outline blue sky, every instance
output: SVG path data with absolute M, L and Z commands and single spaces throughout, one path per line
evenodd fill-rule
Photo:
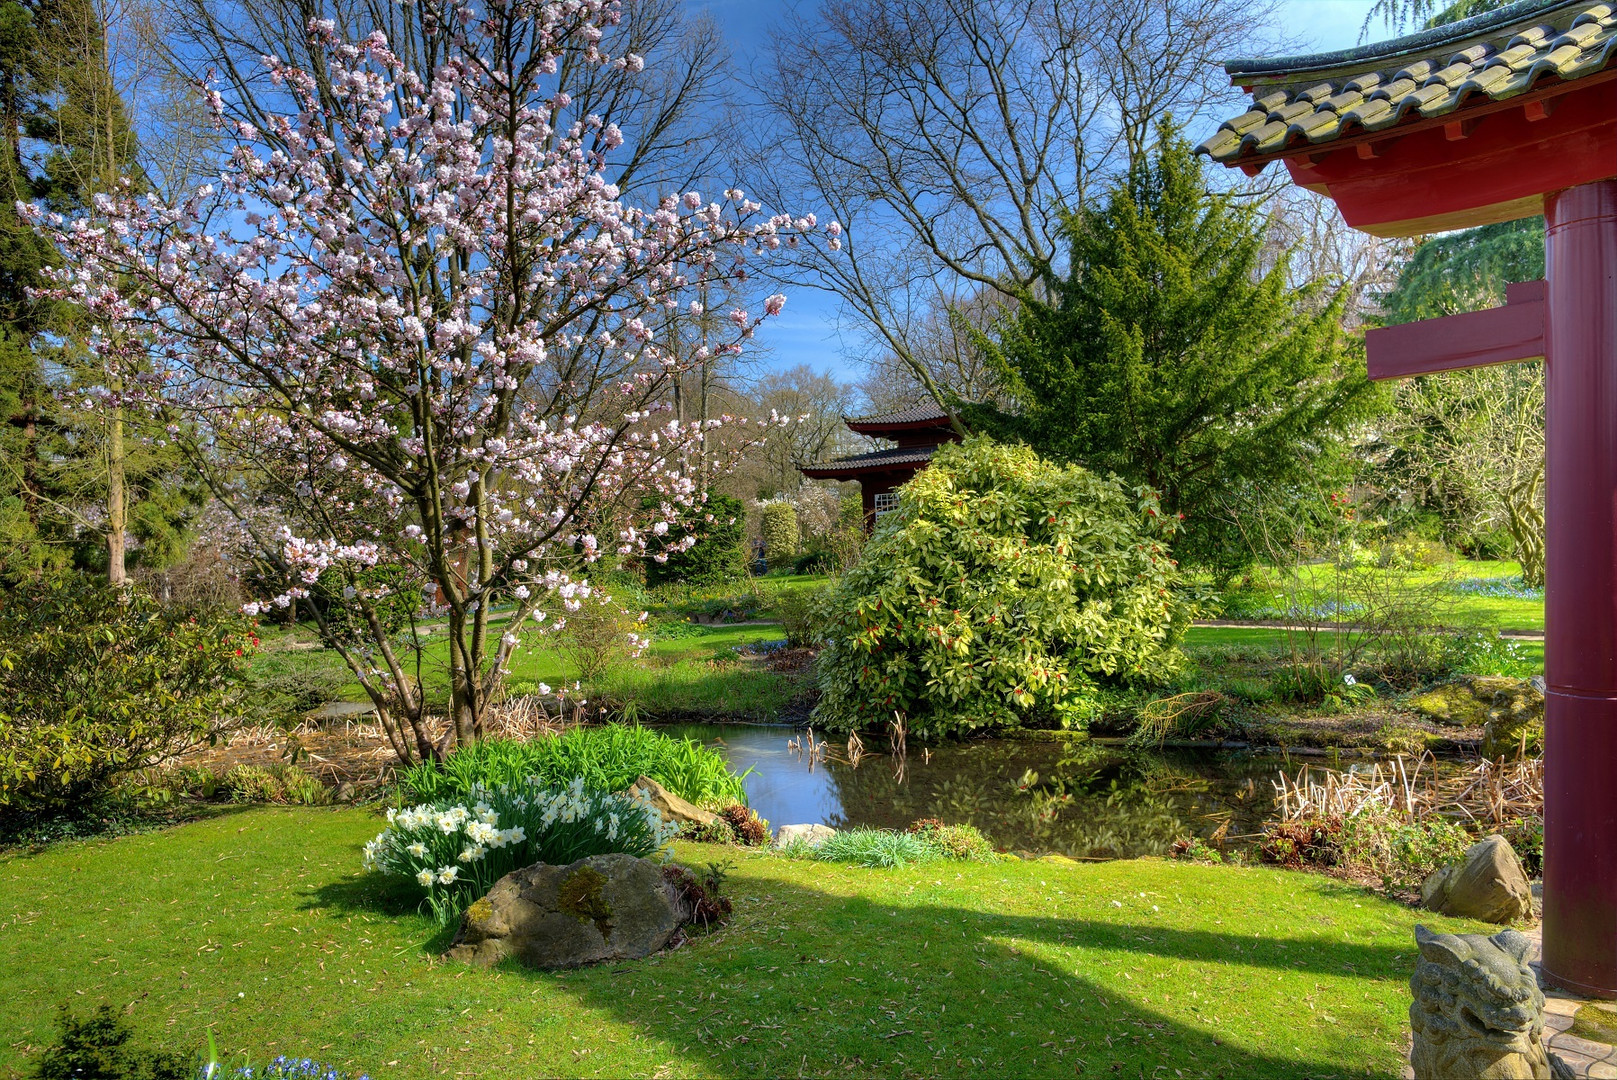
M 856 345 L 855 335 L 841 333 L 835 299 L 812 290 L 796 289 L 789 291 L 787 307 L 780 317 L 770 320 L 760 337 L 771 353 L 764 363 L 778 369 L 804 364 L 821 371 L 828 370 L 847 381 L 855 381 L 862 375 L 862 363 L 844 355 Z M 1298 43 L 1299 52 L 1316 52 L 1354 46 L 1373 0 L 1283 0 L 1278 4 L 1281 29 Z M 784 0 L 690 0 L 693 6 L 709 9 L 723 28 L 744 65 L 748 54 L 766 42 L 769 28 L 791 6 Z

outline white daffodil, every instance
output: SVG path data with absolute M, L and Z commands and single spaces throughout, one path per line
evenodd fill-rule
M 458 878 L 458 868 L 452 865 L 440 868 L 437 875 L 437 881 L 441 884 L 451 884 Z
M 424 887 L 429 887 L 434 883 L 435 875 L 431 869 L 424 869 L 416 874 L 416 878 L 419 884 Z
M 424 858 L 427 852 L 426 846 L 418 841 L 409 845 L 406 849 L 409 855 L 417 859 Z

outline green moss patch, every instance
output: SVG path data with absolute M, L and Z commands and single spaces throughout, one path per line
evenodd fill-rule
M 1607 1044 L 1617 1043 L 1617 1007 L 1599 1004 L 1589 1004 L 1582 1007 L 1575 1013 L 1570 1033 L 1581 1038 Z
M 614 911 L 603 893 L 608 880 L 602 874 L 588 866 L 582 866 L 561 883 L 558 896 L 558 910 L 584 921 L 593 921 L 605 940 L 609 940 L 612 928 L 610 919 Z

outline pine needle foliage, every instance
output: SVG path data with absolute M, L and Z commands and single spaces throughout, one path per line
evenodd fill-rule
M 1164 508 L 1187 518 L 1173 550 L 1182 561 L 1228 572 L 1250 562 L 1254 554 L 1244 519 L 1257 507 L 1303 489 L 1338 461 L 1342 435 L 1379 400 L 1339 329 L 1345 294 L 1325 281 L 1295 282 L 1288 252 L 1272 249 L 1260 204 L 1209 189 L 1201 165 L 1170 121 L 1162 122 L 1156 153 L 1138 163 L 1100 205 L 1068 216 L 1065 227 L 1072 257 L 1066 277 L 1052 277 L 1046 296 L 1021 296 L 1017 316 L 979 340 L 1015 395 L 1016 410 L 967 409 L 968 423 L 999 438 L 1025 441 L 1043 456 L 1087 467 L 1160 492 Z

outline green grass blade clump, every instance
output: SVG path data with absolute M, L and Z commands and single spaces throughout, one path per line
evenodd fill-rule
M 721 753 L 688 738 L 675 738 L 654 729 L 611 723 L 605 726 L 572 728 L 559 735 L 527 741 L 486 740 L 455 750 L 445 761 L 420 763 L 406 770 L 401 778 L 410 798 L 422 802 L 469 797 L 475 783 L 491 788 L 535 779 L 544 787 L 562 787 L 580 778 L 587 792 L 621 792 L 644 774 L 689 801 L 701 804 L 746 803 L 742 774 L 736 774 Z
M 896 867 L 932 860 L 941 857 L 937 850 L 920 837 L 910 834 L 874 829 L 853 829 L 839 832 L 821 843 L 815 851 L 815 857 L 823 861 L 848 863 L 868 867 Z

